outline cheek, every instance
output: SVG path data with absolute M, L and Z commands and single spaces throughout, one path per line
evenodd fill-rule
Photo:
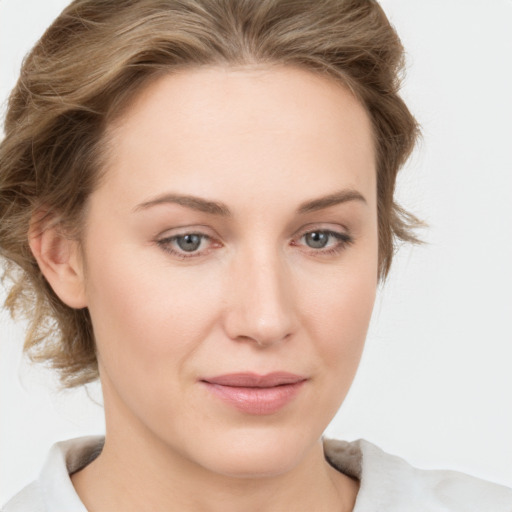
M 170 359 L 176 364 L 194 350 L 214 320 L 218 292 L 213 282 L 206 288 L 197 272 L 192 279 L 190 274 L 171 271 L 170 267 L 161 264 L 157 265 L 142 255 L 127 257 L 128 250 L 116 253 L 114 248 L 100 259 L 90 258 L 87 292 L 90 311 L 100 358 L 105 363 L 112 361 L 115 366 L 129 365 L 134 371 L 149 372 L 153 373 L 160 363 Z
M 308 327 L 312 339 L 316 346 L 315 355 L 318 359 L 317 384 L 315 401 L 321 429 L 325 428 L 335 415 L 345 399 L 358 369 L 373 308 L 376 289 L 376 280 L 354 275 L 332 280 L 332 287 L 322 293 L 318 292 L 312 306 L 312 319 Z
M 368 258 L 358 258 L 356 254 L 353 261 L 347 261 L 345 265 L 332 269 L 328 277 L 317 282 L 315 286 L 310 286 L 309 293 L 303 295 L 308 304 L 302 307 L 308 312 L 306 326 L 310 337 L 314 340 L 325 368 L 348 375 L 354 375 L 360 359 L 373 309 L 377 286 L 377 250 L 368 253 L 376 256 Z
M 318 319 L 317 326 L 319 332 L 317 337 L 327 366 L 331 367 L 335 366 L 349 369 L 352 365 L 356 369 L 364 344 L 375 298 L 375 288 L 371 286 L 363 287 L 357 282 L 355 287 L 346 286 L 343 292 L 338 292 L 337 300 L 328 301 L 323 309 L 318 301 L 316 313 Z

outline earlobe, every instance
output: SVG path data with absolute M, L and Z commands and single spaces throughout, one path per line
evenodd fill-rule
M 85 291 L 83 265 L 78 242 L 65 236 L 58 225 L 37 229 L 31 228 L 29 234 L 29 245 L 42 273 L 58 297 L 67 305 L 73 308 L 79 309 L 87 306 Z

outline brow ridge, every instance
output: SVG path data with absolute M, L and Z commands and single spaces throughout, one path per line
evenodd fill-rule
M 167 193 L 139 205 L 135 208 L 135 211 L 144 210 L 157 205 L 170 203 L 171 204 L 176 204 L 206 213 L 215 215 L 226 216 L 230 216 L 231 213 L 228 207 L 224 204 L 220 202 L 208 200 L 193 196 Z
M 135 208 L 135 211 L 144 210 L 157 205 L 170 203 L 179 205 L 209 214 L 224 216 L 231 216 L 229 208 L 223 203 L 209 200 L 193 196 L 167 193 L 150 200 L 142 203 Z M 297 213 L 301 214 L 305 214 L 328 208 L 336 205 L 351 201 L 360 201 L 366 204 L 366 199 L 358 191 L 351 189 L 346 189 L 329 195 L 304 202 L 297 208 Z
M 305 214 L 328 208 L 333 206 L 351 201 L 360 201 L 366 204 L 367 202 L 363 195 L 354 189 L 346 189 L 323 197 L 304 202 L 299 207 L 297 211 L 300 214 Z

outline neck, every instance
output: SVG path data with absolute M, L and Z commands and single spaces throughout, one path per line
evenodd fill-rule
M 89 512 L 104 510 L 123 510 L 127 512 L 142 510 L 229 512 L 243 510 L 247 512 L 256 511 L 291 510 L 298 511 L 352 511 L 358 490 L 358 483 L 331 467 L 325 460 L 321 441 L 315 444 L 300 464 L 288 472 L 279 475 L 240 478 L 216 474 L 178 456 L 155 443 L 141 442 L 141 437 L 127 439 L 128 445 L 118 433 L 113 437 L 107 434 L 104 449 L 96 460 L 72 477 L 73 484 Z
M 296 512 L 307 511 L 352 511 L 358 489 L 358 483 L 331 467 L 324 457 L 322 441 L 318 440 L 304 450 L 291 466 L 282 465 L 276 459 L 254 465 L 240 452 L 240 464 L 227 474 L 221 471 L 205 466 L 178 443 L 172 446 L 153 432 L 119 400 L 114 400 L 104 389 L 106 420 L 106 435 L 104 448 L 97 458 L 82 470 L 72 476 L 72 481 L 78 494 L 89 512 L 108 510 L 122 510 L 126 512 L 145 510 L 192 512 L 198 511 L 211 512 L 292 510 Z M 213 458 L 220 460 L 224 455 L 220 448 Z M 247 442 L 251 443 L 254 439 L 249 437 Z M 249 472 L 251 467 L 256 468 L 254 472 Z M 237 448 L 243 451 L 243 444 Z

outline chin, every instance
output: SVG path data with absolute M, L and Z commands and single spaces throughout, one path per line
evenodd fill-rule
M 273 435 L 263 428 L 264 432 L 256 432 L 251 428 L 244 431 L 234 433 L 228 439 L 218 440 L 210 439 L 207 446 L 196 460 L 206 469 L 213 472 L 224 476 L 240 478 L 260 478 L 277 476 L 289 472 L 299 465 L 319 443 L 319 436 L 307 442 L 308 436 L 297 433 L 292 433 L 288 430 Z

